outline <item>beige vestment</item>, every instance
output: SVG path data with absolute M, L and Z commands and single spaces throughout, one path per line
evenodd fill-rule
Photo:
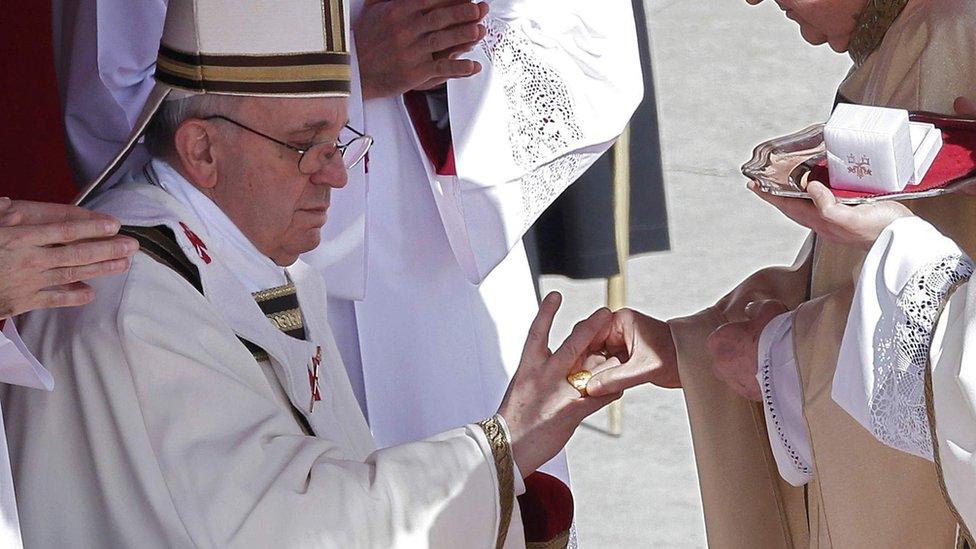
M 865 252 L 817 242 L 811 253 L 804 250 L 793 267 L 765 269 L 750 277 L 714 306 L 695 315 L 670 321 L 679 358 L 679 369 L 691 422 L 709 543 L 712 547 L 826 547 L 951 546 L 955 539 L 955 521 L 944 503 L 933 465 L 884 446 L 851 419 L 830 398 L 830 384 L 849 307 L 854 274 Z M 763 298 L 779 299 L 792 309 L 808 298 L 794 318 L 793 332 L 804 400 L 804 412 L 814 453 L 814 478 L 807 489 L 793 487 L 781 480 L 770 451 L 762 407 L 740 398 L 712 374 L 705 342 L 711 332 L 725 322 L 743 320 L 745 304 Z M 881 45 L 841 84 L 840 95 L 852 102 L 952 114 L 954 98 L 976 91 L 976 2 L 969 0 L 912 0 L 887 32 Z M 976 247 L 976 197 L 949 196 L 907 203 L 913 210 L 954 239 L 970 254 Z

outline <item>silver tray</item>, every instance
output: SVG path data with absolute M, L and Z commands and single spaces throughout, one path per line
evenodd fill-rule
M 810 195 L 805 192 L 810 170 L 806 163 L 823 158 L 826 154 L 823 136 L 824 124 L 820 123 L 795 133 L 770 140 L 759 144 L 754 150 L 752 159 L 743 165 L 741 169 L 744 175 L 757 183 L 761 191 L 785 197 L 810 199 Z M 863 197 L 840 198 L 841 203 L 856 204 L 887 200 L 907 200 L 925 198 L 955 192 L 976 182 L 976 176 L 955 181 L 945 186 L 916 192 L 903 192 Z

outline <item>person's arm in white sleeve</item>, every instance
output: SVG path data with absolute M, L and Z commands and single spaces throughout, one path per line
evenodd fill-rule
M 770 446 L 780 474 L 786 481 L 795 486 L 804 485 L 812 479 L 812 448 L 802 409 L 802 394 L 793 345 L 792 329 L 793 311 L 776 316 L 764 329 L 759 339 L 757 380 L 760 388 Z
M 12 319 L 0 320 L 2 324 L 2 332 L 0 332 L 0 383 L 4 383 L 51 391 L 54 386 L 54 381 L 51 375 L 37 360 L 23 342 Z
M 951 240 L 919 217 L 898 218 L 881 232 L 865 259 L 857 284 L 840 351 L 833 383 L 832 396 L 836 403 L 885 445 L 932 460 L 931 438 L 927 419 L 924 384 L 932 335 L 944 302 L 960 282 L 968 279 L 973 270 L 973 261 Z
M 66 133 L 76 178 L 83 182 L 92 180 L 120 150 L 154 85 L 153 74 L 166 12 L 167 0 L 84 0 L 77 2 L 54 0 L 53 7 L 56 24 L 54 28 L 55 55 Z M 128 164 L 144 162 L 147 156 L 140 146 Z

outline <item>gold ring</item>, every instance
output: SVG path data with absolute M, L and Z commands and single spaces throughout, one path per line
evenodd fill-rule
M 566 378 L 570 385 L 571 385 L 580 393 L 581 397 L 588 397 L 587 388 L 588 381 L 592 378 L 593 374 L 587 370 L 581 370 L 570 374 Z

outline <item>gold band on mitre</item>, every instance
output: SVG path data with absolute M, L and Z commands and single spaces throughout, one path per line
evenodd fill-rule
M 265 55 L 218 55 L 196 54 L 180 51 L 161 45 L 158 55 L 155 76 L 158 81 L 174 87 L 199 93 L 291 95 L 324 94 L 349 95 L 351 77 L 350 56 L 346 52 L 318 52 Z

